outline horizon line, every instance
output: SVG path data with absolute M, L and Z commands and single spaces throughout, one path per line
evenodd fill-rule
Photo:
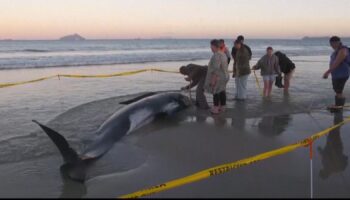
M 139 38 L 135 37 L 137 38 L 110 38 L 112 39 L 104 38 L 83 38 L 85 39 L 80 41 L 87 41 L 106 40 L 209 40 L 214 39 L 216 38 L 205 38 L 207 37 L 199 38 L 178 38 L 174 37 L 145 38 Z M 262 38 L 252 37 L 254 38 L 245 37 L 246 40 L 302 40 L 306 38 L 315 39 L 325 38 L 329 38 L 332 36 L 302 36 L 304 37 L 292 38 L 278 38 L 260 37 Z M 61 38 L 55 39 L 21 39 L 3 38 L 5 39 L 0 39 L 0 41 L 63 41 L 59 39 Z M 223 39 L 228 40 L 235 39 L 233 38 L 222 37 L 217 39 Z M 342 38 L 350 38 L 350 36 L 339 36 Z

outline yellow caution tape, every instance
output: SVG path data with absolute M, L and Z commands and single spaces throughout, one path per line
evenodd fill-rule
M 244 159 L 231 163 L 222 165 L 201 171 L 192 175 L 181 178 L 149 188 L 136 192 L 118 197 L 121 198 L 138 198 L 150 195 L 173 188 L 181 186 L 204 179 L 223 174 L 235 169 L 245 166 L 253 164 L 260 161 L 280 155 L 288 153 L 298 148 L 302 147 L 306 147 L 314 141 L 325 135 L 329 134 L 329 132 L 349 122 L 350 122 L 350 117 L 342 122 L 329 128 L 322 131 L 308 138 L 294 144 L 290 145 L 274 150 L 251 157 Z
M 259 79 L 258 78 L 256 74 L 256 72 L 254 69 L 253 71 L 256 81 L 257 88 L 258 88 L 262 96 L 264 96 L 262 89 L 260 85 Z
M 74 78 L 106 78 L 120 76 L 125 76 L 132 75 L 145 72 L 150 71 L 150 69 L 144 69 L 140 70 L 130 71 L 124 72 L 111 74 L 99 75 L 76 75 L 66 74 L 62 74 L 58 75 L 61 77 Z
M 37 79 L 27 81 L 10 83 L 0 83 L 0 88 L 2 88 L 19 85 L 37 82 L 42 81 L 56 77 L 61 78 L 59 77 L 74 78 L 107 78 L 121 76 L 126 76 L 133 75 L 146 72 L 156 72 L 169 73 L 173 73 L 177 74 L 180 72 L 176 71 L 166 70 L 154 68 L 150 68 L 148 69 L 144 69 L 132 71 L 123 72 L 110 74 L 98 75 L 84 75 L 64 74 L 60 74 L 52 76 L 45 77 Z
M 131 71 L 116 73 L 112 74 L 98 75 L 78 75 L 66 74 L 62 74 L 51 76 L 41 78 L 27 81 L 10 83 L 6 83 L 0 84 L 0 88 L 2 88 L 19 85 L 37 82 L 42 81 L 55 77 L 78 78 L 105 78 L 121 76 L 125 76 L 132 75 L 140 73 L 149 72 L 155 72 L 174 73 L 180 73 L 176 71 L 165 70 L 153 68 L 149 68 L 151 69 L 146 69 Z
M 31 83 L 42 81 L 56 77 L 58 76 L 56 75 L 52 76 L 50 76 L 37 79 L 26 81 L 11 83 L 6 83 L 0 84 L 0 88 L 3 88 L 13 86 L 26 84 Z

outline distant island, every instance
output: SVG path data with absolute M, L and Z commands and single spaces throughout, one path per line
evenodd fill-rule
M 306 36 L 301 39 L 303 40 L 329 40 L 330 37 L 327 36 L 323 37 L 310 37 Z M 345 40 L 350 40 L 350 38 L 348 37 L 340 37 Z
M 68 35 L 60 38 L 59 40 L 62 41 L 85 41 L 86 39 L 78 34 L 71 34 L 73 35 Z

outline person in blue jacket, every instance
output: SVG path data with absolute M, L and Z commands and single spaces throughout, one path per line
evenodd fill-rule
M 331 56 L 330 61 L 330 66 L 328 70 L 324 73 L 323 78 L 327 79 L 331 73 L 332 78 L 332 82 L 333 88 L 336 94 L 335 99 L 335 105 L 332 105 L 327 108 L 335 112 L 343 109 L 346 100 L 344 94 L 343 96 L 343 91 L 346 83 L 349 78 L 350 57 L 349 50 L 347 47 L 342 44 L 341 40 L 338 36 L 334 36 L 330 38 L 330 45 L 334 50 L 334 51 Z

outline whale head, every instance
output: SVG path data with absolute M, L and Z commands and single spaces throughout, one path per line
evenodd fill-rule
M 182 109 L 184 109 L 191 106 L 192 104 L 192 102 L 190 98 L 180 93 L 174 93 L 172 96 L 173 100 L 179 104 Z

